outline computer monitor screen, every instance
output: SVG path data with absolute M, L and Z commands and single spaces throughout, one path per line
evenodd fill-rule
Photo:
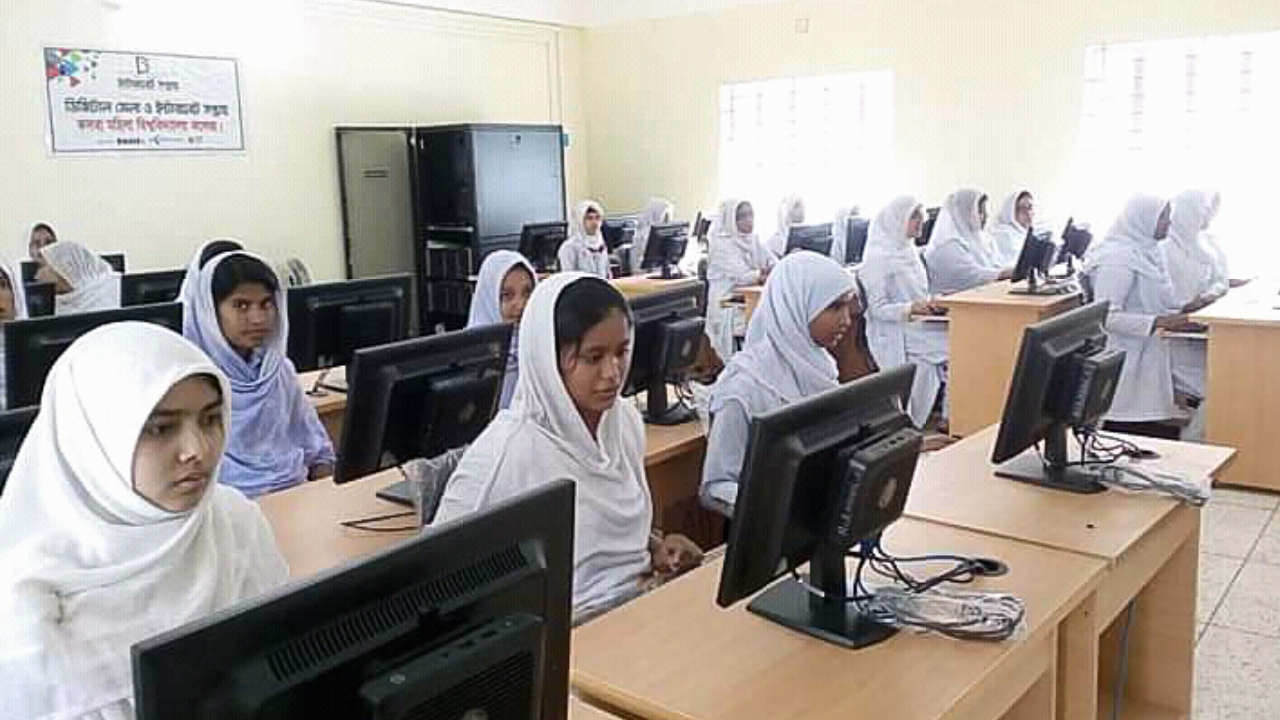
M 845 265 L 862 263 L 869 230 L 869 220 L 861 217 L 850 217 L 847 221 L 845 256 Z
M 789 229 L 786 250 L 786 254 L 799 250 L 809 250 L 824 255 L 830 255 L 831 247 L 833 243 L 832 223 L 793 226 Z
M 123 274 L 120 281 L 121 305 L 126 306 L 172 302 L 176 300 L 186 274 L 185 268 L 176 270 L 153 271 Z
M 342 718 L 348 720 L 473 719 L 562 720 L 567 714 L 573 540 L 574 486 L 560 479 L 470 516 L 427 528 L 423 535 L 354 565 L 236 606 L 134 645 L 131 650 L 137 720 L 243 720 L 267 718 Z
M 356 351 L 347 375 L 348 397 L 334 480 L 341 484 L 413 458 L 429 458 L 473 441 L 495 415 L 506 368 L 513 326 L 496 324 L 429 336 Z
M 11 410 L 0 411 L 0 495 L 2 493 L 9 474 L 12 468 L 19 450 L 39 410 L 38 406 L 33 406 Z
M 409 316 L 413 283 L 410 274 L 399 274 L 373 278 L 333 282 L 290 288 L 286 294 L 289 328 L 288 355 L 299 372 L 348 364 L 354 350 L 396 341 L 407 337 L 409 329 Z
M 55 306 L 55 284 L 50 282 L 33 282 L 23 284 L 26 296 L 27 312 L 29 318 L 34 318 L 50 316 L 54 314 Z
M 926 216 L 922 228 L 921 235 L 915 239 L 915 244 L 920 247 L 926 246 L 930 240 L 934 226 L 936 225 L 936 221 L 940 211 L 939 207 L 926 208 Z
M 525 224 L 522 228 L 519 248 L 519 252 L 526 257 L 539 273 L 552 272 L 558 268 L 558 252 L 560 247 L 567 238 L 567 222 L 549 222 L 546 223 Z
M 601 233 L 608 249 L 612 252 L 622 245 L 632 243 L 638 222 L 636 216 L 632 215 L 606 217 L 602 222 Z
M 111 266 L 114 272 L 124 274 L 126 266 L 125 254 L 120 252 L 114 252 L 112 253 L 104 253 L 99 256 Z M 39 268 L 39 263 L 32 260 L 21 261 L 20 268 L 24 283 L 34 282 L 36 279 L 36 274 Z
M 1024 280 L 1036 280 L 1047 276 L 1055 260 L 1057 248 L 1050 238 L 1048 233 L 1036 234 L 1029 229 L 1015 266 L 1012 277 L 1012 282 L 1018 282 Z
M 651 226 L 641 265 L 643 269 L 661 268 L 662 272 L 661 277 L 667 279 L 679 278 L 677 266 L 687 250 L 689 223 L 671 223 Z
M 1026 327 L 991 461 L 1004 464 L 996 471 L 999 475 L 1051 487 L 1079 492 L 1097 492 L 1103 488 L 1092 471 L 1067 462 L 1067 429 L 1095 426 L 1110 407 L 1124 361 L 1124 353 L 1107 349 L 1104 325 L 1108 310 L 1107 302 L 1096 302 Z M 1033 447 L 1042 442 L 1046 445 L 1043 454 Z
M 704 217 L 701 211 L 699 211 L 692 226 L 692 231 L 693 237 L 701 241 L 705 241 L 711 227 L 712 221 L 708 218 Z
M 820 600 L 801 583 L 789 578 L 756 597 L 747 608 L 787 627 L 839 644 L 858 647 L 887 638 L 893 630 L 870 621 L 848 598 L 845 553 L 862 540 L 875 537 L 902 514 L 922 440 L 904 410 L 915 367 L 906 365 L 886 370 L 753 418 L 717 599 L 724 608 L 756 593 L 787 571 L 810 562 L 810 585 L 826 596 Z
M 695 418 L 692 411 L 682 405 L 670 406 L 666 382 L 682 380 L 682 373 L 692 368 L 696 361 L 704 326 L 703 311 L 700 305 L 704 283 L 690 281 L 670 290 L 636 296 L 628 300 L 635 326 L 631 365 L 623 392 L 625 396 L 647 391 L 646 421 L 656 424 L 678 424 Z
M 17 408 L 39 404 L 45 378 L 57 358 L 80 336 L 99 326 L 124 321 L 136 321 L 149 322 L 164 326 L 178 333 L 182 332 L 182 305 L 178 303 L 165 303 L 108 310 L 13 321 L 4 325 L 7 408 Z
M 1074 218 L 1069 218 L 1064 228 L 1062 235 L 1063 242 L 1056 262 L 1068 262 L 1074 259 L 1079 260 L 1083 258 L 1092 242 L 1092 234 L 1089 229 L 1074 225 Z

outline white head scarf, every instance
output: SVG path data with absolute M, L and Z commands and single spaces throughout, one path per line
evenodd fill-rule
M 1025 235 L 1029 229 L 1017 221 L 1016 212 L 1017 199 L 1024 194 L 1031 195 L 1030 191 L 1024 189 L 1016 191 L 1006 197 L 1001 206 L 996 221 L 996 227 L 1009 226 L 1022 235 Z
M 1201 295 L 1212 291 L 1216 272 L 1216 258 L 1202 231 L 1210 212 L 1210 196 L 1201 190 L 1187 190 L 1174 197 L 1168 243 L 1161 243 L 1173 288 L 1175 304 L 1183 307 Z
M 448 484 L 438 518 L 445 520 L 479 510 L 493 502 L 554 479 L 570 479 L 576 483 L 574 605 L 579 610 L 605 600 L 624 586 L 634 589 L 635 580 L 649 568 L 648 541 L 652 520 L 652 506 L 644 467 L 645 427 L 636 408 L 620 399 L 602 416 L 594 439 L 560 376 L 554 312 L 561 293 L 574 282 L 600 280 L 585 273 L 561 272 L 538 283 L 527 307 L 519 331 L 519 378 L 510 409 L 503 410 L 469 448 Z
M 792 215 L 795 209 L 802 203 L 802 199 L 796 195 L 787 195 L 782 198 L 778 207 L 776 231 L 769 241 L 769 250 L 779 257 L 785 254 L 790 228 L 795 224 L 792 220 Z
M 927 262 L 932 260 L 940 247 L 951 242 L 957 242 L 982 265 L 993 267 L 1000 265 L 994 257 L 994 247 L 983 228 L 979 212 L 979 203 L 988 196 L 978 190 L 961 189 L 948 196 L 940 209 L 925 256 Z
M 913 240 L 907 233 L 907 226 L 912 215 L 923 207 L 913 196 L 899 196 L 889 203 L 873 220 L 868 231 L 868 238 L 864 255 L 864 271 L 887 274 L 899 274 L 908 285 L 913 297 L 928 297 L 928 282 L 925 269 Z
M 57 315 L 115 308 L 120 307 L 120 289 L 119 276 L 107 262 L 81 245 L 73 242 L 60 241 L 42 249 L 41 254 L 47 264 L 71 286 L 71 291 L 57 295 L 55 304 Z
M 259 509 L 234 490 L 212 481 L 194 510 L 173 514 L 152 504 L 133 489 L 133 457 L 144 423 L 159 401 L 177 381 L 200 374 L 215 378 L 225 400 L 231 395 L 226 380 L 202 352 L 173 332 L 145 323 L 119 323 L 98 328 L 78 339 L 56 362 L 45 384 L 40 411 L 15 461 L 0 506 L 0 704 L 13 717 L 75 717 L 131 697 L 130 646 L 135 643 L 283 583 L 289 572 Z M 230 402 L 223 407 L 223 427 L 230 425 Z
M 234 243 L 239 250 L 243 250 L 243 245 L 238 239 L 229 237 L 213 238 L 203 243 L 192 256 L 187 266 L 185 275 L 178 294 L 178 301 L 184 305 L 183 325 L 184 329 L 184 336 L 193 337 L 196 320 L 195 310 L 187 311 L 196 307 L 195 299 L 198 288 L 198 281 L 199 273 L 202 268 L 201 259 L 208 248 L 216 243 Z M 211 261 L 212 257 L 205 262 Z
M 1159 218 L 1168 203 L 1164 198 L 1139 194 L 1131 198 L 1103 240 L 1090 246 L 1084 259 L 1084 271 L 1089 274 L 1102 267 L 1115 266 L 1127 268 L 1149 279 L 1166 285 L 1170 282 L 1158 241 L 1154 237 Z
M 576 206 L 573 214 L 570 218 L 569 241 L 580 244 L 585 248 L 594 252 L 599 252 L 605 250 L 605 242 L 602 234 L 598 228 L 594 235 L 586 235 L 584 224 L 585 215 L 592 209 L 603 218 L 603 210 L 599 203 L 593 200 L 583 200 Z
M 487 255 L 481 266 L 473 295 L 467 324 L 468 328 L 505 322 L 501 313 L 501 286 L 507 275 L 512 269 L 518 266 L 527 270 L 536 286 L 537 276 L 533 266 L 519 253 L 508 250 L 498 250 Z M 507 369 L 500 399 L 499 410 L 508 407 L 518 378 L 518 332 L 512 338 L 509 352 Z
M 633 240 L 632 259 L 633 270 L 640 270 L 651 228 L 656 225 L 662 224 L 674 215 L 674 205 L 667 199 L 654 197 L 650 199 L 639 215 Z

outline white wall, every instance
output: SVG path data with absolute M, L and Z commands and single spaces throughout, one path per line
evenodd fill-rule
M 25 233 L 33 221 L 49 221 L 62 236 L 101 249 L 124 249 L 133 268 L 182 266 L 197 243 L 212 236 L 233 235 L 268 257 L 302 256 L 319 278 L 340 277 L 343 271 L 334 125 L 352 123 L 533 122 L 565 124 L 573 140 L 566 157 L 567 189 L 572 198 L 587 192 L 586 139 L 580 91 L 580 30 L 498 20 L 363 0 L 112 0 L 0 0 L 0 157 L 6 162 L 0 185 L 0 252 L 25 256 Z M 232 155 L 139 156 L 54 158 L 48 151 L 41 48 L 45 45 L 238 57 L 248 151 Z

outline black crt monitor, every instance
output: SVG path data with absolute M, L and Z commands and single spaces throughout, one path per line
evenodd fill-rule
M 347 376 L 348 396 L 334 477 L 335 483 L 344 483 L 415 458 L 431 458 L 475 440 L 496 413 L 507 364 L 513 327 L 504 323 L 427 336 L 355 351 Z
M 1067 461 L 1068 429 L 1096 427 L 1112 403 L 1124 361 L 1124 352 L 1107 349 L 1104 328 L 1109 306 L 1107 302 L 1096 302 L 1026 327 L 991 461 L 1000 464 L 996 475 L 1048 487 L 1079 493 L 1096 493 L 1104 489 L 1093 470 Z M 1044 442 L 1043 455 L 1036 446 Z
M 138 720 L 242 720 L 276 718 L 341 718 L 345 720 L 475 719 L 562 720 L 567 717 L 573 552 L 574 485 L 559 479 L 464 518 L 428 527 L 422 535 L 355 565 L 328 572 L 260 598 L 250 600 L 132 646 L 133 694 Z
M 102 325 L 127 321 L 149 322 L 160 325 L 180 334 L 182 330 L 182 305 L 178 303 L 162 303 L 99 311 L 13 321 L 4 325 L 7 408 L 19 408 L 39 404 L 45 378 L 57 358 L 80 336 Z
M 793 226 L 789 229 L 785 255 L 800 250 L 809 250 L 824 255 L 830 255 L 831 247 L 834 241 L 831 222 L 826 224 L 802 225 Z
M 747 609 L 794 630 L 847 647 L 865 647 L 893 635 L 893 628 L 871 621 L 848 596 L 847 551 L 864 540 L 873 539 L 902 515 L 922 442 L 904 409 L 916 368 L 911 364 L 879 372 L 753 418 L 717 598 L 718 605 L 728 607 L 758 592 L 786 572 L 809 562 L 809 585 L 823 594 L 818 596 L 802 583 L 788 577 L 754 598 Z
M 684 380 L 683 374 L 692 368 L 696 361 L 704 328 L 704 311 L 701 306 L 704 289 L 703 282 L 689 282 L 676 288 L 633 297 L 628 300 L 634 323 L 634 340 L 630 370 L 622 393 L 628 396 L 647 391 L 645 422 L 661 425 L 676 425 L 696 419 L 696 413 L 681 402 L 672 406 L 669 400 L 667 382 L 679 383 Z
M 123 274 L 120 280 L 121 306 L 129 306 L 167 302 L 172 302 L 178 299 L 178 294 L 186 275 L 186 269 L 173 269 L 175 270 L 152 271 Z
M 519 247 L 519 251 L 534 267 L 538 273 L 554 272 L 558 267 L 558 250 L 567 238 L 567 223 L 563 222 L 525 224 L 522 228 Z
M 286 295 L 289 330 L 287 353 L 297 370 L 304 371 L 345 365 L 350 362 L 352 353 L 358 349 L 398 341 L 408 336 L 413 280 L 408 273 L 371 278 L 332 282 L 289 288 Z
M 677 279 L 682 277 L 677 265 L 685 254 L 688 242 L 689 223 L 671 223 L 651 226 L 641 265 L 642 269 L 660 269 L 661 273 L 654 276 L 663 279 Z
M 3 494 L 3 490 L 20 448 L 38 413 L 38 406 L 34 406 L 10 410 L 0 411 L 0 494 Z
M 109 264 L 114 272 L 123 274 L 126 270 L 126 263 L 125 254 L 121 252 L 99 254 L 99 256 Z M 39 268 L 39 264 L 33 260 L 23 260 L 20 265 L 20 271 L 23 277 L 25 283 L 35 282 L 36 274 Z
M 870 222 L 868 219 L 854 216 L 847 219 L 845 256 L 844 261 L 846 265 L 858 264 L 862 263 L 868 235 Z
M 34 318 L 53 316 L 55 308 L 55 285 L 51 282 L 32 282 L 24 284 L 28 317 Z

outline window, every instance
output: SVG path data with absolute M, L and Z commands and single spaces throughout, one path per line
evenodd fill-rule
M 764 239 L 774 232 L 778 205 L 787 194 L 799 194 L 806 202 L 806 223 L 830 222 L 837 207 L 858 204 L 866 215 L 887 200 L 884 179 L 892 169 L 893 122 L 892 72 L 879 72 L 779 79 L 721 85 L 720 94 L 720 135 L 719 174 L 721 197 L 736 197 L 751 201 L 756 211 L 756 232 Z
M 1263 229 L 1272 225 L 1269 209 L 1274 202 L 1274 175 L 1280 157 L 1280 31 L 1271 33 L 1090 46 L 1086 49 L 1082 114 L 1075 181 L 1077 206 L 1104 232 L 1127 197 L 1137 190 L 1171 196 L 1184 189 L 1196 187 L 1220 190 L 1224 201 L 1213 228 L 1237 268 L 1280 261 L 1280 249 Z

